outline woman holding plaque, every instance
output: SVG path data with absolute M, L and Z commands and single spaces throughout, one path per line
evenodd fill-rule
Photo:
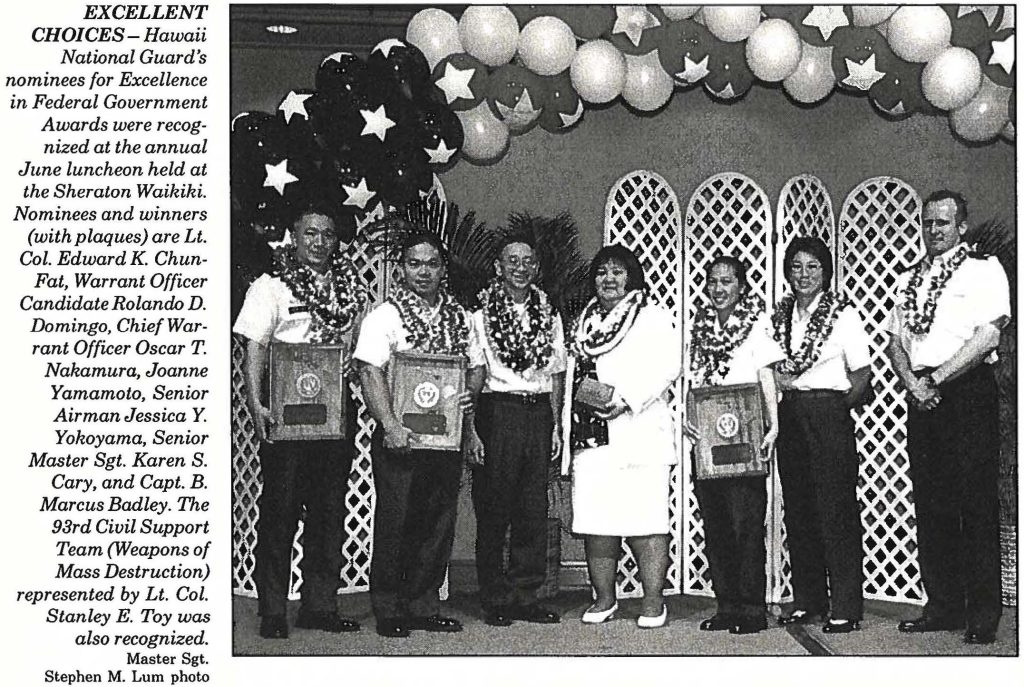
M 859 628 L 863 607 L 862 537 L 857 494 L 858 459 L 850 410 L 862 404 L 870 379 L 869 340 L 862 322 L 852 306 L 830 288 L 834 266 L 829 248 L 818 238 L 798 237 L 791 242 L 784 255 L 784 271 L 791 290 L 779 303 L 773 316 L 774 335 L 788 358 L 775 365 L 777 380 L 783 394 L 779 407 L 778 465 L 785 506 L 785 520 L 791 558 L 794 610 L 779 620 L 782 625 L 807 622 L 816 617 L 830 617 L 822 630 L 827 633 L 847 633 Z
M 574 407 L 571 434 L 573 485 L 573 531 L 585 535 L 586 557 L 595 600 L 582 617 L 583 623 L 600 623 L 612 618 L 618 608 L 615 585 L 622 538 L 626 538 L 637 560 L 644 593 L 639 628 L 663 627 L 668 615 L 661 595 L 668 564 L 669 484 L 671 466 L 677 462 L 672 416 L 668 404 L 668 389 L 680 373 L 679 336 L 667 312 L 649 300 L 640 263 L 630 251 L 620 246 L 605 246 L 591 262 L 589 281 L 595 293 L 574 327 L 570 352 L 574 355 Z
M 698 307 L 692 331 L 689 360 L 693 388 L 745 384 L 760 384 L 769 427 L 760 446 L 761 457 L 768 460 L 778 434 L 777 392 L 771 365 L 786 358 L 774 339 L 763 299 L 748 286 L 746 265 L 732 256 L 718 256 L 706 268 L 705 290 L 708 302 Z M 704 519 L 705 547 L 718 608 L 716 614 L 700 623 L 700 629 L 706 631 L 728 630 L 731 634 L 750 634 L 766 629 L 765 602 L 766 579 L 765 520 L 767 497 L 765 477 L 758 475 L 694 480 L 694 490 Z M 700 440 L 699 430 L 684 419 L 683 430 L 692 441 Z

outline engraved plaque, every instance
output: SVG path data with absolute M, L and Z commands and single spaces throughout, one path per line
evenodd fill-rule
M 457 398 L 465 389 L 466 357 L 460 356 L 406 352 L 394 354 L 388 366 L 388 378 L 394 413 L 400 422 L 413 432 L 410 443 L 412 448 L 447 451 L 461 450 L 463 414 Z
M 345 348 L 339 345 L 289 344 L 275 342 L 270 345 L 270 409 L 274 421 L 268 433 L 271 440 L 314 440 L 343 438 L 346 433 L 346 425 L 342 365 L 343 356 L 347 355 Z
M 756 384 L 742 384 L 691 389 L 688 401 L 688 416 L 700 432 L 701 440 L 696 444 L 695 479 L 703 479 L 763 475 L 767 474 L 767 458 L 761 455 L 760 448 L 764 433 L 760 385 Z

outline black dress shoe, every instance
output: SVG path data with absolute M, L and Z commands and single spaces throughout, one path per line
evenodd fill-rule
M 498 627 L 507 627 L 513 624 L 512 619 L 507 608 L 501 607 L 498 607 L 485 610 L 484 615 L 484 622 L 488 625 Z
M 509 609 L 509 615 L 512 619 L 541 624 L 556 624 L 560 622 L 560 617 L 557 613 L 538 604 L 533 604 L 514 606 Z
M 410 628 L 402 618 L 389 618 L 377 620 L 376 629 L 377 634 L 384 637 L 397 638 L 404 638 L 410 636 Z
M 958 630 L 964 628 L 964 622 L 960 620 L 945 618 L 934 618 L 927 616 L 923 616 L 917 619 L 905 620 L 900 622 L 898 626 L 898 631 L 906 633 L 916 633 Z
M 458 620 L 451 618 L 447 618 L 436 614 L 428 617 L 415 617 L 407 618 L 405 623 L 409 630 L 422 630 L 430 632 L 442 632 L 451 633 L 460 632 L 464 629 L 462 625 Z
M 753 634 L 767 629 L 767 620 L 763 618 L 740 618 L 736 619 L 733 625 L 729 629 L 729 633 L 734 635 Z
M 813 620 L 818 617 L 824 617 L 824 613 L 815 611 L 810 611 L 803 609 L 795 609 L 787 616 L 782 616 L 778 618 L 778 625 L 785 626 L 799 624 L 805 624 Z
M 845 621 L 834 619 L 830 619 L 822 628 L 822 632 L 829 634 L 842 634 L 854 632 L 860 629 L 860 621 Z
M 700 623 L 699 628 L 702 631 L 721 631 L 731 629 L 736 623 L 735 618 L 724 614 L 716 614 L 711 617 L 704 620 Z
M 994 643 L 996 640 L 995 631 L 990 631 L 968 630 L 964 636 L 964 643 L 976 645 L 985 645 Z
M 287 639 L 289 635 L 287 621 L 285 615 L 271 615 L 262 617 L 259 634 L 262 638 L 269 639 Z
M 359 623 L 353 620 L 340 617 L 336 612 L 310 613 L 300 612 L 295 623 L 295 627 L 300 628 L 320 630 L 333 633 L 354 632 L 360 629 Z

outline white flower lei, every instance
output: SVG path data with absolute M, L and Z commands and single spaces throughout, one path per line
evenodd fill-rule
M 923 337 L 928 334 L 934 321 L 937 302 L 952 276 L 966 260 L 969 254 L 968 247 L 962 243 L 948 260 L 944 262 L 938 274 L 934 275 L 930 280 L 927 297 L 919 309 L 918 292 L 924 281 L 924 273 L 929 269 L 923 260 L 915 268 L 904 292 L 901 307 L 904 325 L 912 334 Z
M 443 285 L 438 293 L 439 309 L 437 318 L 431 318 L 431 310 L 425 301 L 403 284 L 397 284 L 387 299 L 398 309 L 404 327 L 409 333 L 410 342 L 413 348 L 421 352 L 454 355 L 466 355 L 469 339 L 469 329 L 466 312 L 450 294 Z
M 592 359 L 611 351 L 620 343 L 634 323 L 638 313 L 647 302 L 647 293 L 640 288 L 630 292 L 610 311 L 604 312 L 596 297 L 589 302 L 580 316 L 574 329 L 572 348 L 573 353 L 580 357 Z
M 553 311 L 544 292 L 534 285 L 530 285 L 526 305 L 526 322 L 522 320 L 516 311 L 514 301 L 499 279 L 494 279 L 488 287 L 480 292 L 485 333 L 488 340 L 502 363 L 515 372 L 523 372 L 530 369 L 539 370 L 546 366 L 553 353 Z
M 701 381 L 702 385 L 710 384 L 713 379 L 721 380 L 726 377 L 731 366 L 732 356 L 738 346 L 745 341 L 758 317 L 765 308 L 761 298 L 751 289 L 737 304 L 724 325 L 720 328 L 716 327 L 717 313 L 715 309 L 709 306 L 703 306 L 697 312 L 692 333 L 693 344 L 691 356 L 691 370 Z
M 310 343 L 341 344 L 344 335 L 350 330 L 368 303 L 368 292 L 351 260 L 340 251 L 336 251 L 325 279 L 320 278 L 313 269 L 297 260 L 293 246 L 287 245 L 275 249 L 276 274 L 290 290 L 295 298 L 309 309 L 311 320 Z

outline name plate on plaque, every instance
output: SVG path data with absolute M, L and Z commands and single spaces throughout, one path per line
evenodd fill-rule
M 270 348 L 270 411 L 274 421 L 269 430 L 270 440 L 315 440 L 344 438 L 346 432 L 344 390 L 342 384 L 342 360 L 346 349 L 341 345 L 288 344 L 273 342 Z
M 413 432 L 410 443 L 412 448 L 445 451 L 461 450 L 463 414 L 457 398 L 465 390 L 465 377 L 466 359 L 462 356 L 405 352 L 394 354 L 388 366 L 388 378 L 394 412 L 399 421 Z
M 697 388 L 691 390 L 688 401 L 688 415 L 699 431 L 701 438 L 696 447 L 695 479 L 705 479 L 767 475 L 767 464 L 759 449 L 764 435 L 760 387 L 757 383 Z

